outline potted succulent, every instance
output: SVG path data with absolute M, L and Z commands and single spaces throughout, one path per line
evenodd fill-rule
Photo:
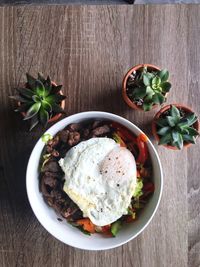
M 16 88 L 18 94 L 10 97 L 18 101 L 18 108 L 14 111 L 19 112 L 24 116 L 24 120 L 30 120 L 30 125 L 31 123 L 30 130 L 31 130 L 39 123 L 46 127 L 48 122 L 52 122 L 58 120 L 62 113 L 66 113 L 64 111 L 65 103 L 64 99 L 66 98 L 61 91 L 62 85 L 58 85 L 49 78 L 49 75 L 46 80 L 41 73 L 38 73 L 38 78 L 33 77 L 27 73 L 27 80 L 26 84 L 22 87 Z
M 171 85 L 168 81 L 169 76 L 169 72 L 165 69 L 161 69 L 153 65 L 149 64 L 140 64 L 130 69 L 125 76 L 123 80 L 122 90 L 122 94 L 125 101 L 131 108 L 139 110 L 148 111 L 157 106 L 162 104 L 166 101 L 166 97 L 171 87 Z
M 155 116 L 152 123 L 152 130 L 153 134 L 159 145 L 162 145 L 170 149 L 179 150 L 185 147 L 189 147 L 190 145 L 195 143 L 196 139 L 199 134 L 199 124 L 198 119 L 194 112 L 189 108 L 185 106 L 178 104 L 171 104 L 173 105 L 168 105 L 162 108 Z

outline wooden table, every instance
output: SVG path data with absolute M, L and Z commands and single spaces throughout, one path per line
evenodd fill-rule
M 192 3 L 200 3 L 200 0 L 0 0 L 0 5 L 33 5 L 44 4 L 48 5 L 63 4 L 93 4 L 97 5 L 106 4 L 153 4 L 178 4 L 183 3 L 187 4 Z
M 123 76 L 130 67 L 138 63 L 153 63 L 159 66 L 168 68 L 171 74 L 171 80 L 173 87 L 168 99 L 168 103 L 179 102 L 192 106 L 196 112 L 200 115 L 200 37 L 200 5 L 190 5 L 158 6 L 151 6 L 97 6 L 5 7 L 0 9 L 0 120 L 1 124 L 0 139 L 0 266 L 5 267 L 20 266 L 39 266 L 94 267 L 100 266 L 107 267 L 128 267 L 132 266 L 153 267 L 183 267 L 188 265 L 192 267 L 200 267 L 200 183 L 199 144 L 181 152 L 168 151 L 164 148 L 156 146 L 162 162 L 164 171 L 164 189 L 161 204 L 153 220 L 146 230 L 136 239 L 121 247 L 112 250 L 100 252 L 89 252 L 75 249 L 61 243 L 48 234 L 35 217 L 28 202 L 25 187 L 25 174 L 27 162 L 31 151 L 37 140 L 44 130 L 38 129 L 30 133 L 26 124 L 19 115 L 13 112 L 15 104 L 7 97 L 14 93 L 14 88 L 20 83 L 25 81 L 25 72 L 29 71 L 34 74 L 41 70 L 45 75 L 50 74 L 53 79 L 64 85 L 64 90 L 67 96 L 66 109 L 67 115 L 86 110 L 100 110 L 112 112 L 125 117 L 140 127 L 151 137 L 150 124 L 155 111 L 144 113 L 132 111 L 126 106 L 121 97 L 121 84 Z
M 53 5 L 58 4 L 56 5 L 73 4 L 91 4 L 95 5 L 100 4 L 127 4 L 132 3 L 133 5 L 134 0 L 0 0 L 0 5 L 36 5 L 40 4 L 47 5 Z M 190 1 L 195 1 L 197 0 L 188 0 Z M 161 1 L 163 0 L 158 0 Z

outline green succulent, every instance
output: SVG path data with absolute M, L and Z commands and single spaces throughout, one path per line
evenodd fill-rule
M 67 97 L 59 93 L 63 85 L 55 85 L 51 80 L 49 76 L 45 79 L 41 73 L 38 73 L 38 77 L 37 79 L 33 77 L 28 73 L 26 74 L 27 82 L 25 87 L 16 88 L 18 94 L 10 97 L 16 100 L 20 103 L 18 107 L 15 111 L 18 112 L 25 112 L 24 120 L 30 120 L 31 125 L 29 130 L 31 130 L 39 123 L 46 126 L 50 118 L 59 113 L 65 113 L 63 109 L 62 109 L 60 105 L 62 100 L 63 100 Z
M 170 109 L 161 117 L 156 121 L 157 127 L 157 133 L 160 137 L 159 145 L 162 145 L 167 144 L 179 148 L 177 149 L 182 149 L 184 143 L 195 143 L 196 138 L 199 134 L 197 130 L 193 127 L 194 123 L 198 120 L 197 116 L 193 113 L 186 113 L 177 108 L 176 106 L 172 105 Z
M 170 91 L 171 85 L 168 81 L 169 75 L 169 74 L 168 70 L 164 69 L 163 69 L 159 71 L 148 71 L 147 67 L 144 67 L 139 73 L 137 72 L 134 73 L 129 77 L 127 85 L 127 93 L 130 99 L 134 102 L 136 102 L 137 105 L 142 107 L 144 111 L 148 111 L 151 110 L 153 105 L 157 104 L 161 105 L 162 104 L 166 101 L 166 93 Z

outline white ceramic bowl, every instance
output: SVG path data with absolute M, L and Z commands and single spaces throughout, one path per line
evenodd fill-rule
M 40 137 L 32 152 L 28 164 L 26 176 L 26 183 L 28 198 L 35 215 L 46 230 L 55 237 L 66 244 L 78 248 L 88 250 L 105 250 L 117 247 L 129 241 L 137 236 L 145 229 L 152 219 L 158 207 L 162 193 L 163 177 L 161 164 L 157 152 L 149 139 L 147 143 L 153 167 L 153 179 L 155 186 L 155 192 L 142 212 L 138 220 L 132 223 L 124 225 L 124 226 L 115 238 L 108 238 L 98 234 L 87 236 L 74 227 L 69 224 L 64 220 L 61 222 L 57 220 L 58 217 L 52 208 L 49 207 L 44 201 L 42 195 L 39 190 L 39 184 L 38 179 L 39 173 L 38 169 L 39 162 L 44 145 Z M 89 119 L 106 119 L 119 122 L 130 130 L 136 135 L 143 133 L 139 128 L 127 120 L 119 116 L 110 113 L 94 111 L 90 112 L 85 112 L 76 114 L 68 117 L 60 121 L 47 130 L 47 133 L 54 135 L 59 131 L 71 123 L 78 122 Z

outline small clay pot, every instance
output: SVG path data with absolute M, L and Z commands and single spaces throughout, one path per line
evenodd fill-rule
M 155 139 L 159 142 L 160 138 L 158 134 L 157 133 L 157 126 L 156 121 L 160 118 L 163 113 L 170 109 L 172 105 L 176 106 L 178 109 L 182 109 L 183 110 L 187 113 L 193 113 L 193 110 L 190 108 L 181 104 L 170 104 L 165 106 L 158 112 L 157 113 L 154 117 L 152 123 L 152 132 Z M 161 145 L 169 149 L 175 150 L 179 150 L 178 148 L 170 145 L 165 144 L 167 145 Z M 199 120 L 197 120 L 193 125 L 193 126 L 199 133 Z M 191 146 L 193 144 L 191 143 L 184 143 L 184 148 L 187 148 Z
M 128 71 L 123 80 L 122 87 L 122 95 L 124 100 L 130 108 L 137 110 L 144 111 L 143 108 L 137 105 L 128 97 L 127 92 L 127 82 L 129 77 L 133 72 L 145 67 L 146 67 L 153 70 L 159 71 L 162 70 L 158 67 L 154 65 L 150 64 L 140 64 L 133 67 Z M 155 108 L 159 106 L 156 104 L 151 108 Z

